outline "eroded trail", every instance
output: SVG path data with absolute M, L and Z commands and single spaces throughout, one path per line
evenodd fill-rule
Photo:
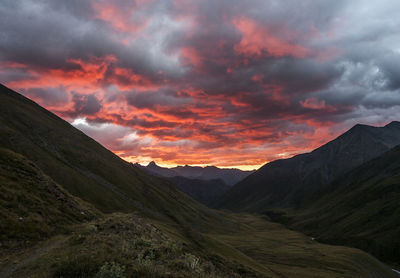
M 69 238 L 67 237 L 56 237 L 31 250 L 27 252 L 20 258 L 18 262 L 10 264 L 6 266 L 0 270 L 0 278 L 6 278 L 11 277 L 14 272 L 19 269 L 23 267 L 36 260 L 42 256 L 59 247 Z

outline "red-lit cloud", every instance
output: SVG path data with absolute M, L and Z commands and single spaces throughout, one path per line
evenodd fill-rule
M 274 35 L 268 28 L 268 26 L 260 26 L 253 20 L 245 17 L 241 17 L 234 20 L 233 23 L 238 30 L 242 33 L 242 37 L 240 41 L 234 48 L 237 53 L 249 56 L 257 56 L 259 57 L 265 55 L 269 56 L 280 57 L 288 55 L 300 58 L 305 57 L 310 51 L 302 46 L 291 43 Z M 286 29 L 284 33 L 287 33 Z
M 355 123 L 382 124 L 400 118 L 400 84 L 399 79 L 400 41 L 392 35 L 400 23 L 392 3 L 386 3 L 361 13 L 355 12 L 354 3 L 323 1 L 316 3 L 295 1 L 290 4 L 280 1 L 203 1 L 158 0 L 124 1 L 18 1 L 6 0 L 0 12 L 2 31 L 0 38 L 0 82 L 20 92 L 64 118 L 127 160 L 143 162 L 154 160 L 163 164 L 210 164 L 227 167 L 238 166 L 244 168 L 257 167 L 271 160 L 282 158 L 313 149 L 332 139 Z M 394 20 L 389 25 L 382 21 L 370 20 L 383 15 Z

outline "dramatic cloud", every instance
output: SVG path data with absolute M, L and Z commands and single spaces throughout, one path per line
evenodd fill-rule
M 310 150 L 330 140 L 356 123 L 381 125 L 400 118 L 400 38 L 397 34 L 400 27 L 400 17 L 396 14 L 400 7 L 400 2 L 392 0 L 319 1 L 225 0 L 119 0 L 115 1 L 95 0 L 87 1 L 3 0 L 0 9 L 0 82 L 20 92 L 61 116 L 127 160 L 143 162 L 154 160 L 163 164 L 211 164 L 222 166 L 256 167 L 268 161 Z

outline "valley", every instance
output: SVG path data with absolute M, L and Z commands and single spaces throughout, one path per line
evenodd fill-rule
M 97 275 L 124 275 L 120 277 L 186 277 L 195 275 L 202 277 L 396 277 L 395 273 L 387 266 L 365 252 L 350 247 L 326 245 L 313 240 L 309 237 L 272 222 L 265 216 L 211 209 L 195 201 L 180 191 L 167 179 L 149 175 L 131 164 L 124 161 L 66 122 L 27 99 L 5 87 L 0 88 L 0 130 L 1 158 L 0 162 L 1 184 L 1 228 L 3 232 L 1 237 L 0 276 L 5 277 L 93 277 Z

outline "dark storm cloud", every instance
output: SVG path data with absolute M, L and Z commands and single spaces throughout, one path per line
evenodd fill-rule
M 126 92 L 123 94 L 126 99 L 128 104 L 137 108 L 144 108 L 155 109 L 156 106 L 177 107 L 191 103 L 191 98 L 184 98 L 179 96 L 175 91 L 169 89 L 165 90 L 150 91 L 140 92 L 136 91 Z
M 92 115 L 100 111 L 101 107 L 102 107 L 100 102 L 96 97 L 94 94 L 87 95 L 83 95 L 78 93 L 72 92 L 72 101 L 74 110 L 70 113 L 74 115 L 74 117 L 81 115 Z
M 391 52 L 393 53 L 388 53 L 382 57 L 378 63 L 379 70 L 386 79 L 381 81 L 389 90 L 394 91 L 400 89 L 400 57 L 399 53 L 395 53 Z
M 271 144 L 277 144 L 288 153 L 321 143 L 321 138 L 328 134 L 317 130 L 331 128 L 336 132 L 342 131 L 357 122 L 379 124 L 400 118 L 400 40 L 398 35 L 400 2 L 388 0 L 373 2 L 365 0 L 343 1 L 330 1 L 294 0 L 288 1 L 240 0 L 139 0 L 97 1 L 4 0 L 0 6 L 0 80 L 66 117 L 87 117 L 93 128 L 85 125 L 87 130 L 92 130 L 108 123 L 112 123 L 135 129 L 138 134 L 153 144 L 152 156 L 157 150 L 165 157 L 172 157 L 179 145 L 193 146 L 193 150 L 212 148 L 218 149 L 227 144 L 256 154 L 271 152 Z M 135 151 L 149 152 L 144 146 L 125 139 L 111 146 L 125 146 L 128 142 L 144 148 Z M 129 131 L 124 129 L 120 136 L 129 136 Z M 102 126 L 104 134 L 113 128 Z
M 121 43 L 122 35 L 114 30 L 105 22 L 96 18 L 95 12 L 89 2 L 81 4 L 76 1 L 37 1 L 4 1 L 0 10 L 0 24 L 5 32 L 2 32 L 0 47 L 0 60 L 22 63 L 39 69 L 55 69 L 72 70 L 80 67 L 70 59 L 80 59 L 84 61 L 109 55 L 117 56 L 116 65 L 127 67 L 140 74 L 144 74 L 149 78 L 157 78 L 157 72 L 161 70 L 165 71 L 169 69 L 168 61 L 163 61 L 162 57 L 158 57 L 159 52 L 152 56 L 149 52 L 152 43 L 143 41 L 135 42 L 125 45 Z M 171 69 L 171 74 L 175 74 Z

